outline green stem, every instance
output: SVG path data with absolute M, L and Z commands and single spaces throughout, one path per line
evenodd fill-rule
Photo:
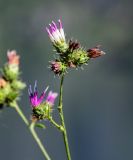
M 27 125 L 34 139 L 38 145 L 40 149 L 42 152 L 42 153 L 44 156 L 46 160 L 51 160 L 46 150 L 40 140 L 37 134 L 34 129 L 35 125 L 35 122 L 32 122 L 29 126 L 29 122 L 25 116 L 20 108 L 17 103 L 13 103 L 12 105 L 15 109 L 26 125 L 26 127 Z
M 29 126 L 29 122 L 25 116 L 22 111 L 19 107 L 17 103 L 13 103 L 15 104 L 13 105 L 15 108 L 15 109 L 24 122 L 27 126 Z
M 55 122 L 52 118 L 53 117 L 49 117 L 48 120 L 57 128 L 61 131 L 63 130 L 63 127 Z
M 43 145 L 40 140 L 37 134 L 37 132 L 36 134 L 34 127 L 35 129 L 35 122 L 32 122 L 29 128 L 30 128 L 31 133 L 39 147 L 46 159 L 47 160 L 51 160 Z
M 63 127 L 63 132 L 62 130 L 64 142 L 66 150 L 66 152 L 68 160 L 71 160 L 71 156 L 69 146 L 67 135 L 67 131 L 66 130 L 64 118 L 63 109 L 63 87 L 64 75 L 62 75 L 61 79 L 60 88 L 59 103 L 59 104 L 58 108 L 61 120 L 61 123 Z

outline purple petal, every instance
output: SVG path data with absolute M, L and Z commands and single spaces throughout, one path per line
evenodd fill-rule
M 34 86 L 34 92 L 37 92 L 37 81 L 36 79 Z
M 58 20 L 60 29 L 62 29 L 63 28 L 61 20 L 60 19 Z
M 48 25 L 50 26 L 49 28 L 51 35 L 53 31 L 52 27 L 54 27 L 50 24 Z
M 37 105 L 36 106 L 36 102 L 33 96 L 32 98 L 31 96 L 30 100 L 30 104 L 31 102 L 32 107 L 36 107 Z
M 50 28 L 50 32 L 51 34 L 56 31 L 55 30 L 55 29 L 52 25 Z
M 38 100 L 39 105 L 43 100 L 49 87 L 47 87 L 41 95 Z
M 56 27 L 55 29 L 52 25 L 51 30 L 52 33 L 56 31 Z
M 46 27 L 46 30 L 49 36 L 51 36 L 50 30 Z
M 31 96 L 31 93 L 29 88 L 28 91 L 29 96 Z
M 55 22 L 53 20 L 52 23 L 55 29 L 57 29 L 57 26 Z
M 37 102 L 40 104 L 43 100 L 45 96 L 45 92 L 43 92 L 39 98 Z
M 56 98 L 58 95 L 58 94 L 51 91 L 50 91 L 46 100 L 46 102 L 50 103 L 50 105 L 54 105 L 54 102 Z
M 33 91 L 32 93 L 32 88 L 30 84 L 29 89 L 29 90 L 32 95 Z
M 31 84 L 28 89 L 28 93 L 30 97 L 33 97 L 33 94 Z

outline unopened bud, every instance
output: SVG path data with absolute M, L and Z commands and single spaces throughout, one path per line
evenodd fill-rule
M 74 41 L 74 43 L 71 39 L 69 42 L 69 49 L 72 53 L 74 49 L 75 50 L 79 48 L 80 48 L 80 44 L 78 42 Z
M 20 58 L 18 54 L 17 56 L 17 52 L 14 50 L 10 51 L 7 51 L 8 63 L 10 65 L 19 65 L 19 58 Z
M 80 48 L 79 49 L 73 50 L 73 51 L 70 55 L 69 53 L 69 58 L 68 65 L 71 67 L 75 67 L 73 68 L 78 67 L 79 67 L 84 64 L 88 64 L 87 63 L 89 59 L 89 58 L 86 51 L 84 49 Z
M 67 67 L 66 66 L 66 65 L 58 60 L 54 60 L 56 61 L 52 61 L 50 65 L 51 69 L 55 74 L 60 75 L 66 72 Z
M 106 53 L 102 51 L 98 48 L 101 46 L 97 46 L 93 48 L 87 50 L 88 54 L 88 57 L 92 58 L 96 58 L 100 56 L 105 54 Z

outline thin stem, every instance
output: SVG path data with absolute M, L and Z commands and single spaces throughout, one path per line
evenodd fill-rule
M 58 108 L 61 120 L 61 125 L 62 123 L 63 129 L 64 129 L 62 133 L 63 133 L 63 137 L 66 150 L 66 152 L 68 160 L 71 160 L 71 156 L 69 146 L 67 135 L 67 131 L 66 130 L 64 118 L 63 109 L 63 87 L 64 75 L 62 75 L 61 79 L 60 88 L 59 103 L 59 104 Z
M 29 126 L 29 122 L 25 116 L 22 111 L 19 107 L 17 103 L 14 103 L 14 106 L 17 112 L 27 126 Z
M 63 127 L 55 122 L 52 117 L 49 117 L 49 121 L 57 128 L 61 131 L 63 130 Z
M 36 122 L 32 122 L 30 126 L 29 123 L 29 122 L 20 108 L 16 102 L 12 104 L 12 105 L 15 109 L 26 125 L 26 127 L 27 125 L 34 139 L 38 145 L 44 156 L 46 160 L 51 160 L 47 152 L 46 151 L 46 150 L 40 140 L 37 134 L 34 129 L 35 123 Z
M 36 134 L 34 127 L 35 129 L 35 122 L 32 122 L 29 128 L 30 128 L 31 133 L 39 147 L 46 159 L 47 160 L 51 160 L 43 145 L 40 140 L 37 134 L 37 132 Z

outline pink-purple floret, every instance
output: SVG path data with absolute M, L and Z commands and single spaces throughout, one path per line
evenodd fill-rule
M 56 61 L 52 61 L 51 64 L 51 69 L 55 74 L 59 74 L 61 70 L 61 67 L 60 62 Z
M 40 96 L 41 97 L 38 97 L 37 86 L 37 81 L 35 81 L 34 89 L 34 93 L 32 90 L 32 88 L 30 84 L 28 91 L 29 93 L 29 97 L 31 105 L 33 108 L 36 107 L 37 107 L 42 103 L 44 98 L 46 94 L 46 92 L 48 88 L 45 89 Z M 54 102 L 58 94 L 51 91 L 50 91 L 47 98 L 46 97 L 46 102 L 50 104 L 48 105 L 54 105 Z
M 51 105 L 54 105 L 54 102 L 56 98 L 58 95 L 58 94 L 51 91 L 50 91 L 47 97 L 46 102 Z
M 58 28 L 55 22 L 53 21 L 51 22 L 53 23 L 48 25 L 50 26 L 49 29 L 47 27 L 46 29 L 50 37 L 52 33 L 58 30 Z M 58 20 L 59 26 L 59 30 L 62 29 L 62 23 L 60 19 Z

